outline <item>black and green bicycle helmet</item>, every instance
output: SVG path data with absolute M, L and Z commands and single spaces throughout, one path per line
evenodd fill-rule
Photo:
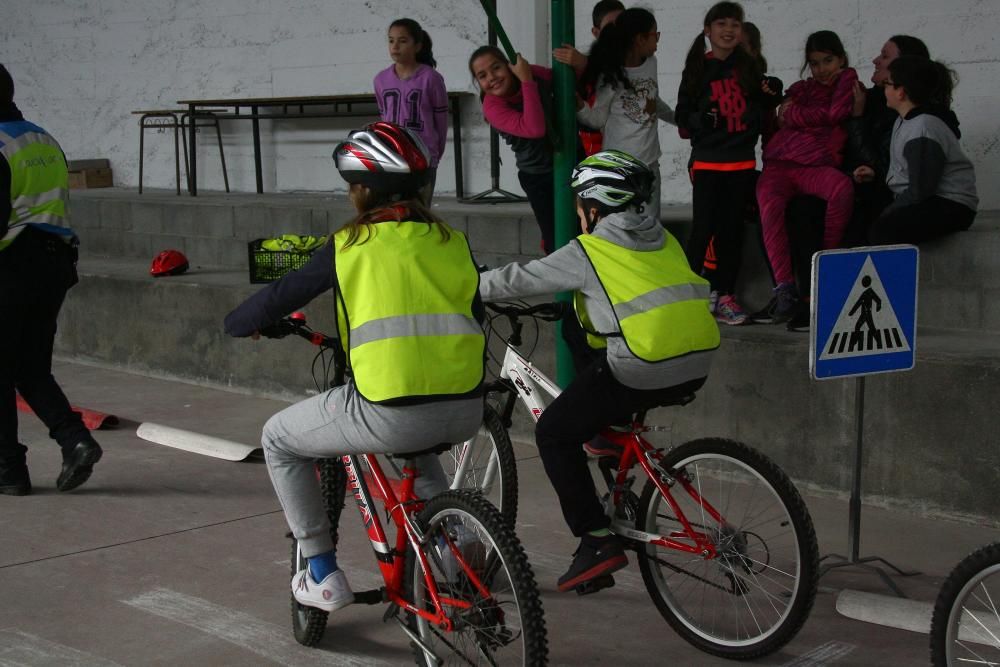
M 624 152 L 616 150 L 604 150 L 587 157 L 574 168 L 571 179 L 571 188 L 580 199 L 596 205 L 601 214 L 624 210 L 630 207 L 634 207 L 641 212 L 643 204 L 649 201 L 652 193 L 654 174 L 645 163 Z

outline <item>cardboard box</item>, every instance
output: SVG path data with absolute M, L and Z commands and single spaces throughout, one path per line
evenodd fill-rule
M 113 176 L 108 159 L 92 159 L 90 160 L 76 160 L 68 161 L 69 179 L 69 189 L 80 189 L 112 187 L 113 183 Z

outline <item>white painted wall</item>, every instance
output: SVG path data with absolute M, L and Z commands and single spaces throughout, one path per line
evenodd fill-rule
M 46 127 L 60 140 L 70 159 L 108 157 L 114 169 L 116 186 L 135 186 L 138 181 L 138 131 L 133 109 L 174 108 L 178 99 L 213 97 L 311 95 L 369 91 L 374 74 L 389 64 L 383 35 L 392 19 L 407 15 L 420 21 L 432 36 L 439 69 L 452 90 L 475 90 L 467 69 L 468 54 L 485 40 L 485 16 L 475 0 L 438 0 L 428 4 L 387 0 L 8 0 L 0 33 L 0 60 L 12 71 L 17 87 L 16 101 L 28 118 Z M 908 33 L 924 38 L 934 56 L 950 64 L 961 76 L 954 107 L 962 123 L 964 147 L 976 165 L 983 207 L 1000 208 L 1000 192 L 992 186 L 1000 170 L 1000 82 L 997 77 L 1000 0 L 745 0 L 746 15 L 762 28 L 765 52 L 774 74 L 789 84 L 798 78 L 805 36 L 816 29 L 838 30 L 863 81 L 871 75 L 871 59 L 891 34 Z M 265 122 L 263 144 L 265 189 L 285 191 L 343 190 L 329 158 L 333 145 L 358 119 Z M 673 103 L 684 57 L 711 1 L 667 0 L 640 3 L 656 11 L 662 36 L 658 55 L 662 96 Z M 549 29 L 545 1 L 499 0 L 500 16 L 514 44 L 534 60 L 547 62 Z M 464 118 L 465 175 L 469 194 L 489 187 L 488 135 L 477 104 L 468 104 Z M 663 197 L 669 201 L 689 201 L 690 190 L 685 172 L 688 148 L 671 127 L 661 126 Z M 232 187 L 240 192 L 255 190 L 249 122 L 224 123 L 224 140 Z M 173 148 L 168 135 L 147 134 L 145 186 L 173 187 Z M 222 189 L 217 153 L 202 135 L 199 153 L 199 182 L 201 188 Z M 583 51 L 590 43 L 590 2 L 576 2 L 578 40 Z M 455 192 L 450 145 L 439 169 L 438 192 Z M 503 147 L 502 187 L 517 191 L 512 156 Z

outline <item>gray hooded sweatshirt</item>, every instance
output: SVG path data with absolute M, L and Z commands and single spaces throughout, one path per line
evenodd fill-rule
M 609 299 L 580 243 L 575 240 L 545 257 L 522 265 L 515 263 L 481 274 L 480 293 L 483 301 L 490 302 L 513 298 L 539 296 L 564 291 L 576 291 L 583 294 L 585 306 L 594 328 L 601 333 L 618 333 L 620 329 Z M 609 366 L 616 380 L 631 388 L 646 390 L 665 388 L 708 376 L 714 350 L 695 352 L 658 362 L 648 362 L 638 358 L 629 350 L 622 337 L 607 337 L 607 357 Z M 667 233 L 657 220 L 630 211 L 610 214 L 601 219 L 594 230 L 594 235 L 627 249 L 639 251 L 653 251 L 662 248 Z

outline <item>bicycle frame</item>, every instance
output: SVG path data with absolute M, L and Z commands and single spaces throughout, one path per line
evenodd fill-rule
M 678 483 L 704 511 L 720 524 L 725 522 L 724 517 L 704 498 L 685 476 L 659 466 L 663 454 L 640 434 L 654 429 L 635 421 L 624 431 L 607 428 L 600 433 L 603 437 L 623 447 L 623 454 L 618 464 L 613 487 L 604 510 L 611 519 L 610 529 L 618 535 L 637 541 L 702 556 L 707 559 L 715 558 L 716 550 L 709 535 L 696 529 L 694 524 L 688 519 L 671 493 L 671 487 Z M 515 404 L 519 397 L 536 423 L 550 401 L 544 399 L 545 394 L 553 400 L 561 394 L 561 388 L 528 360 L 521 355 L 512 343 L 505 341 L 505 353 L 499 376 L 500 380 L 489 387 L 508 394 L 500 416 L 508 424 Z M 665 536 L 637 530 L 615 515 L 631 482 L 628 474 L 637 463 L 648 478 L 652 480 L 668 503 L 683 529 Z M 495 455 L 489 463 L 484 477 L 486 485 L 491 484 L 497 463 Z M 460 482 L 470 456 L 463 456 L 455 477 L 456 484 Z
M 454 630 L 452 621 L 445 612 L 446 607 L 469 609 L 473 603 L 442 595 L 431 572 L 426 555 L 421 547 L 426 543 L 426 538 L 412 520 L 412 515 L 422 509 L 425 503 L 414 494 L 414 482 L 418 472 L 409 464 L 403 466 L 403 475 L 398 498 L 391 482 L 384 473 L 374 455 L 342 455 L 341 460 L 347 474 L 346 487 L 355 500 L 385 583 L 384 599 L 446 631 Z M 418 607 L 404 597 L 405 556 L 409 547 L 413 548 L 424 576 L 424 581 L 433 604 L 433 611 Z M 479 577 L 468 565 L 456 545 L 446 536 L 447 545 L 468 578 L 483 597 L 491 597 L 490 591 L 485 587 Z M 378 514 L 368 484 L 369 478 L 375 486 L 382 499 L 386 515 L 396 526 L 395 544 L 391 546 Z M 367 469 L 367 473 L 362 470 L 362 463 Z

